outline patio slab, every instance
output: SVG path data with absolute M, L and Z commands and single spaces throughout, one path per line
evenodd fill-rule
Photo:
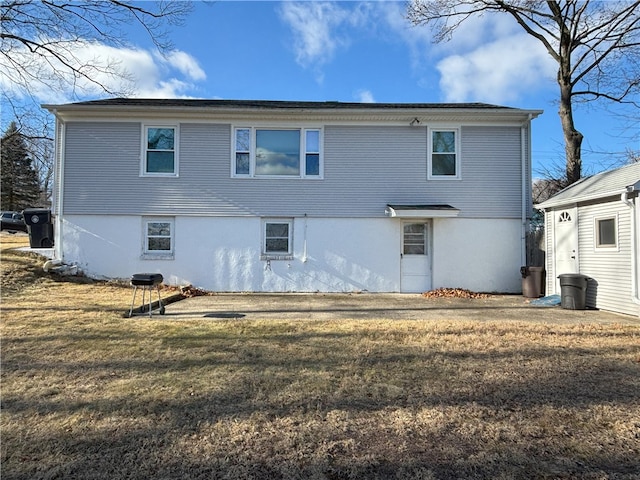
M 274 294 L 267 293 L 226 293 L 188 298 L 168 305 L 163 318 L 167 320 L 222 319 L 246 319 L 253 320 L 276 319 L 307 320 L 350 319 L 376 319 L 430 321 L 447 320 L 500 321 L 517 321 L 567 324 L 594 323 L 640 325 L 640 319 L 610 312 L 595 310 L 567 310 L 560 307 L 538 307 L 531 305 L 531 300 L 518 295 L 491 295 L 486 298 L 471 299 L 459 298 L 427 298 L 419 294 L 357 293 L 336 294 L 332 293 L 301 294 L 297 293 Z

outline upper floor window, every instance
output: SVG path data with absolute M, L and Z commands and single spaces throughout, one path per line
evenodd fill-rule
M 178 130 L 176 126 L 151 126 L 149 125 L 144 127 L 143 164 L 142 169 L 143 175 L 160 175 L 177 176 L 177 136 Z
M 429 179 L 460 179 L 459 133 L 458 129 L 434 129 L 430 131 L 429 147 L 428 176 Z
M 232 175 L 238 177 L 267 177 L 274 176 L 308 178 L 322 178 L 321 128 L 297 128 L 299 129 L 241 127 L 234 130 L 234 149 L 232 163 Z

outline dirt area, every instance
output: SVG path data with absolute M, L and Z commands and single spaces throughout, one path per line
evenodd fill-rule
M 449 320 L 524 321 L 560 324 L 591 323 L 640 325 L 640 320 L 634 317 L 596 310 L 567 310 L 560 307 L 539 307 L 531 305 L 531 300 L 518 295 L 490 295 L 485 298 L 426 298 L 419 294 L 396 294 L 376 293 L 348 294 L 288 294 L 219 294 L 189 298 L 167 305 L 165 316 L 166 320 L 190 320 L 200 318 L 222 319 L 239 318 L 254 320 L 263 319 L 298 319 L 302 320 L 355 319 L 424 320 L 430 321 Z

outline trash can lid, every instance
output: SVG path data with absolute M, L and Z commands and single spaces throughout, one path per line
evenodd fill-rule
M 564 273 L 566 274 L 561 274 L 557 277 L 560 279 L 585 279 L 589 280 L 587 279 L 591 278 L 586 275 L 577 273 Z

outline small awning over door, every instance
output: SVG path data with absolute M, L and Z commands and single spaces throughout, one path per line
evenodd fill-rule
M 394 205 L 388 204 L 385 211 L 386 215 L 390 217 L 403 218 L 446 218 L 457 217 L 460 212 L 460 210 L 446 204 L 411 205 Z

